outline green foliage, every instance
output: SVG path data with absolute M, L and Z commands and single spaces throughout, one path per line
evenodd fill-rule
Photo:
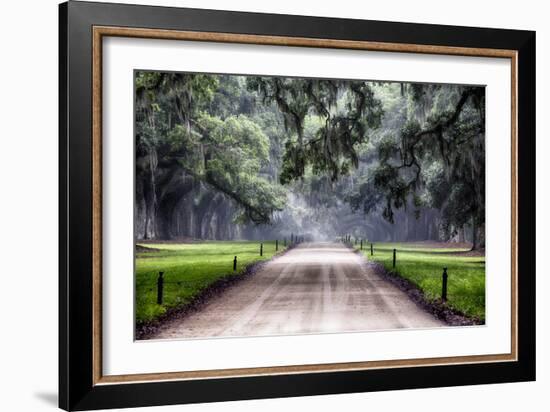
M 211 284 L 224 277 L 241 274 L 246 265 L 271 258 L 275 253 L 275 241 L 266 241 L 263 245 L 263 256 L 259 256 L 260 242 L 243 242 L 205 242 L 190 244 L 148 244 L 143 246 L 154 248 L 150 251 L 137 253 L 136 264 L 136 321 L 139 323 L 152 320 L 165 313 L 167 309 L 186 305 Z M 164 297 L 162 306 L 156 303 L 157 291 L 156 284 L 159 271 L 164 271 Z M 233 257 L 238 256 L 237 272 L 233 272 Z M 279 252 L 286 248 L 279 241 Z
M 205 146 L 205 161 L 204 180 L 228 195 L 243 207 L 243 214 L 237 217 L 238 221 L 245 222 L 249 220 L 259 223 L 268 223 L 273 210 L 282 210 L 284 205 L 285 193 L 280 186 L 272 184 L 259 174 L 262 166 L 268 162 L 270 142 L 259 126 L 244 115 L 231 116 L 223 120 L 203 113 L 198 121 L 203 127 L 207 136 L 204 140 Z

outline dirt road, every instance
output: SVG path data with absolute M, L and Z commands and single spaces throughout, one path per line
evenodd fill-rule
M 381 329 L 438 327 L 444 324 L 412 302 L 405 293 L 381 278 L 367 265 L 364 259 L 339 243 L 304 243 L 269 262 L 250 278 L 239 283 L 211 301 L 199 311 L 183 318 L 170 321 L 161 327 L 152 339 L 209 337 L 216 336 L 252 336 L 353 331 Z

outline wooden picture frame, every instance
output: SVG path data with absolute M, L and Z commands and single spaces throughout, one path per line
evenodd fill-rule
M 59 69 L 60 178 L 59 371 L 59 407 L 68 410 L 77 410 L 311 395 L 535 380 L 535 32 L 279 15 L 82 2 L 60 4 Z M 321 364 L 107 376 L 102 375 L 102 272 L 102 181 L 109 178 L 102 174 L 102 39 L 106 36 L 342 49 L 486 57 L 510 59 L 512 70 L 512 103 L 510 117 L 512 138 L 511 258 L 511 352 L 507 354 Z

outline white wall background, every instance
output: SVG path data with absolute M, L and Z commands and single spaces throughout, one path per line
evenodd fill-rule
M 0 40 L 1 44 L 0 91 L 0 279 L 0 410 L 41 412 L 56 409 L 57 399 L 57 79 L 57 0 L 28 0 L 23 2 L 4 2 L 0 7 Z M 220 9 L 459 25 L 529 29 L 537 31 L 537 175 L 537 216 L 538 348 L 538 382 L 528 383 L 312 397 L 165 407 L 165 411 L 204 412 L 218 411 L 343 410 L 350 411 L 406 409 L 410 411 L 443 410 L 447 412 L 470 410 L 544 410 L 548 404 L 545 392 L 550 386 L 549 325 L 550 302 L 544 297 L 549 291 L 548 270 L 542 257 L 549 246 L 546 233 L 550 229 L 548 218 L 542 216 L 549 198 L 547 180 L 550 164 L 545 157 L 550 150 L 548 123 L 543 122 L 550 108 L 546 95 L 549 91 L 549 72 L 550 28 L 547 23 L 548 13 L 544 2 L 535 0 L 487 2 L 464 0 L 452 3 L 435 0 L 391 0 L 374 2 L 313 0 L 309 1 L 283 0 L 264 2 L 249 0 L 202 0 L 161 1 L 129 2 Z

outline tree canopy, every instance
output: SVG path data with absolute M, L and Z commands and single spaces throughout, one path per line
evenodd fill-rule
M 394 126 L 383 128 L 377 146 L 378 164 L 361 183 L 356 191 L 350 195 L 350 201 L 356 209 L 362 207 L 367 214 L 382 205 L 382 214 L 388 221 L 393 222 L 395 209 L 413 207 L 418 215 L 421 207 L 431 207 L 441 210 L 444 229 L 453 232 L 471 222 L 474 228 L 485 224 L 485 90 L 481 87 L 446 85 L 407 84 L 400 87 L 400 94 L 407 99 L 407 104 L 396 109 L 405 113 L 401 115 L 387 111 L 384 115 L 402 119 Z
M 221 202 L 234 212 L 231 221 L 237 224 L 266 225 L 282 219 L 285 209 L 292 209 L 289 199 L 298 197 L 319 215 L 361 212 L 365 216 L 378 216 L 392 225 L 398 213 L 412 211 L 416 219 L 437 209 L 442 236 L 450 237 L 467 226 L 472 228 L 474 247 L 483 239 L 485 207 L 485 88 L 475 86 L 380 82 L 351 80 L 171 73 L 141 71 L 136 73 L 136 169 L 144 223 L 144 236 L 156 236 L 158 211 L 163 211 L 168 219 L 177 212 L 178 202 L 190 193 L 212 193 L 210 219 L 219 214 L 213 208 Z
M 283 190 L 258 173 L 269 160 L 270 140 L 254 120 L 245 114 L 232 113 L 228 104 L 223 101 L 224 86 L 235 86 L 216 76 L 173 73 L 169 74 L 142 72 L 136 77 L 137 121 L 136 139 L 138 151 L 151 157 L 149 172 L 154 174 L 159 165 L 170 169 L 171 174 L 183 172 L 219 191 L 235 202 L 242 209 L 241 221 L 249 220 L 258 223 L 268 223 L 273 211 L 282 209 L 284 198 Z
M 264 103 L 275 102 L 283 116 L 285 128 L 290 135 L 286 140 L 283 158 L 283 168 L 280 179 L 283 184 L 304 176 L 307 167 L 311 167 L 314 174 L 327 173 L 334 182 L 343 174 L 348 174 L 351 168 L 358 166 L 357 145 L 368 141 L 368 132 L 379 127 L 382 114 L 382 103 L 374 97 L 374 93 L 368 83 L 360 81 L 326 80 L 252 76 L 247 79 L 249 89 L 258 91 Z M 308 116 L 317 116 L 319 126 L 308 136 L 306 132 L 306 121 Z

